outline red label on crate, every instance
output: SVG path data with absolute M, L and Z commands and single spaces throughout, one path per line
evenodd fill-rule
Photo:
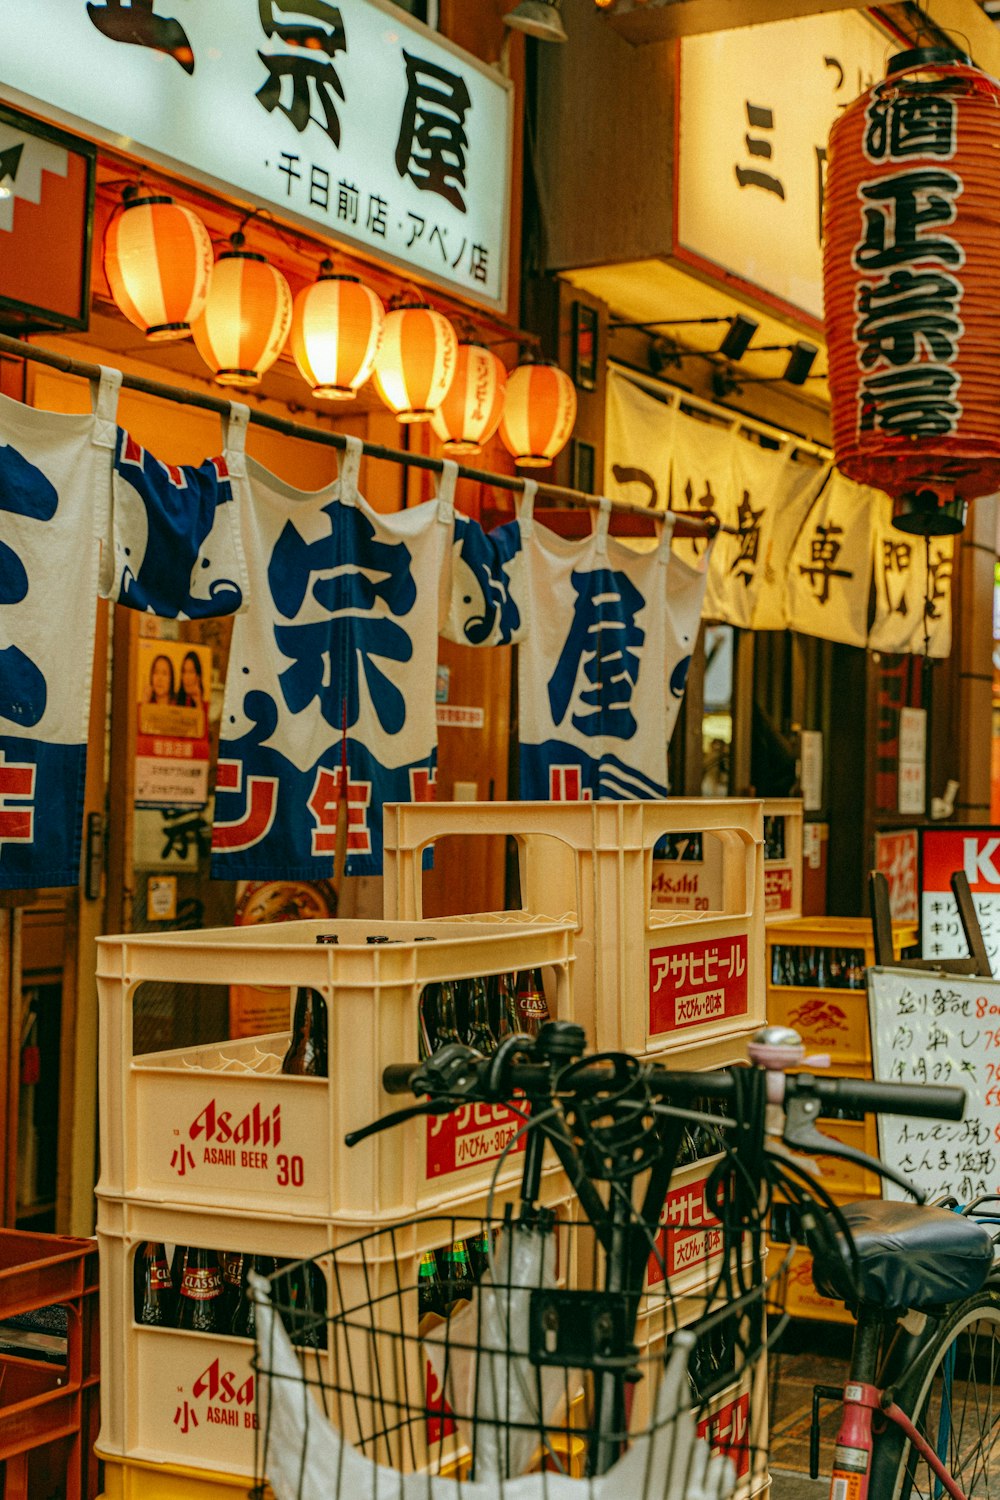
M 650 1255 L 647 1273 L 647 1286 L 651 1288 L 664 1281 L 664 1270 L 667 1280 L 693 1268 L 704 1264 L 722 1251 L 722 1227 L 720 1221 L 707 1207 L 704 1195 L 706 1178 L 702 1177 L 686 1186 L 673 1189 L 668 1193 L 660 1219 L 662 1227 L 656 1239 L 656 1252 Z
M 222 1359 L 217 1357 L 193 1380 L 189 1395 L 182 1386 L 177 1386 L 178 1402 L 173 1421 L 183 1436 L 203 1426 L 225 1426 L 254 1429 L 258 1426 L 254 1406 L 254 1376 L 226 1368 Z
M 436 1444 L 457 1431 L 453 1412 L 446 1398 L 431 1361 L 427 1358 L 425 1379 L 426 1401 L 426 1424 L 427 1440 L 429 1445 Z
M 779 866 L 771 867 L 764 865 L 765 912 L 770 913 L 791 911 L 793 899 L 793 869 L 789 866 Z
M 699 1422 L 697 1432 L 700 1437 L 707 1437 L 712 1448 L 731 1459 L 735 1465 L 738 1479 L 745 1476 L 750 1467 L 749 1394 L 744 1392 L 725 1404 L 716 1412 L 708 1415 Z
M 247 1111 L 224 1109 L 213 1095 L 181 1127 L 174 1127 L 169 1167 L 180 1179 L 196 1174 L 199 1165 L 247 1170 L 266 1174 L 275 1185 L 284 1188 L 303 1188 L 306 1184 L 305 1159 L 301 1154 L 282 1152 L 275 1149 L 282 1143 L 282 1120 L 280 1103 L 267 1110 L 256 1103 Z
M 652 1034 L 746 1014 L 748 1009 L 747 940 L 745 934 L 654 949 L 649 953 L 649 1029 Z
M 525 1121 L 505 1105 L 476 1103 L 464 1105 L 448 1114 L 429 1117 L 426 1128 L 426 1172 L 429 1179 L 460 1171 L 500 1156 Z M 524 1151 L 525 1139 L 522 1135 L 512 1151 Z

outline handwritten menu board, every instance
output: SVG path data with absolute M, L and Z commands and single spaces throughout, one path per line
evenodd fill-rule
M 930 1200 L 953 1193 L 963 1204 L 982 1194 L 1000 1192 L 1000 982 L 888 968 L 874 968 L 867 971 L 874 1076 L 880 1080 L 925 1085 L 956 1085 L 967 1090 L 965 1117 L 960 1123 L 886 1115 L 877 1117 L 880 1156 L 926 1192 Z M 906 1195 L 893 1184 L 882 1180 L 883 1197 L 903 1200 Z

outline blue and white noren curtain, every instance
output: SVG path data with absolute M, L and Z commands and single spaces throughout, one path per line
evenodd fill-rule
M 451 641 L 476 647 L 514 644 L 521 640 L 528 630 L 527 566 L 521 516 L 530 516 L 538 482 L 525 479 L 518 518 L 486 533 L 476 521 L 456 513 L 452 554 L 448 614 L 440 634 Z M 445 475 L 458 467 L 445 460 Z
M 34 409 L 0 395 L 0 889 L 75 885 L 79 879 L 83 804 L 101 545 L 109 524 L 116 407 L 121 373 L 102 367 L 100 380 L 93 382 L 94 415 L 65 415 Z
M 247 607 L 246 565 L 242 547 L 239 510 L 246 504 L 246 458 L 244 448 L 249 408 L 233 403 L 224 426 L 224 453 L 197 466 L 165 464 L 149 453 L 126 431 L 119 429 L 114 468 L 112 526 L 112 544 L 102 562 L 102 594 L 125 607 L 167 618 L 190 620 L 238 613 Z
M 379 874 L 382 862 L 382 807 L 385 802 L 430 799 L 436 778 L 435 687 L 438 633 L 447 607 L 446 586 L 453 531 L 453 474 L 443 477 L 438 499 L 386 517 L 369 506 L 356 490 L 361 441 L 349 437 L 338 481 L 317 493 L 303 495 L 248 458 L 249 496 L 243 530 L 253 608 L 235 620 L 222 720 L 216 793 L 212 872 L 217 879 L 324 878 L 333 872 L 338 804 L 348 796 L 347 874 Z
M 670 554 L 674 517 L 665 515 L 659 540 L 643 550 L 608 537 L 610 503 L 602 501 L 594 533 L 584 541 L 566 540 L 523 517 L 531 630 L 519 648 L 520 796 L 528 800 L 656 799 L 667 795 L 667 747 L 678 712 L 698 628 L 707 575 Z

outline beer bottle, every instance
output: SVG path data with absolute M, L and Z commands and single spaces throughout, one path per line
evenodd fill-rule
M 317 944 L 326 945 L 339 945 L 339 936 L 335 934 L 318 934 L 315 940 Z
M 239 1299 L 230 1321 L 230 1329 L 233 1335 L 253 1339 L 255 1335 L 255 1319 L 256 1305 L 251 1297 L 248 1275 L 251 1267 L 259 1276 L 268 1277 L 274 1275 L 278 1268 L 276 1257 L 255 1255 L 240 1257 L 242 1263 Z
M 418 1039 L 419 1059 L 422 1061 L 436 1049 L 436 1003 L 439 987 L 435 982 L 423 985 L 418 1002 Z
M 227 1326 L 231 1326 L 241 1299 L 243 1282 L 245 1277 L 244 1266 L 245 1256 L 240 1252 L 220 1252 L 219 1256 L 221 1269 L 224 1296 L 223 1309 Z
M 486 986 L 483 979 L 477 978 L 470 981 L 469 992 L 469 1017 L 466 1039 L 467 1045 L 485 1056 L 490 1056 L 496 1051 L 497 1041 L 490 1027 Z
M 474 1281 L 479 1282 L 489 1266 L 491 1250 L 491 1238 L 489 1230 L 484 1228 L 481 1232 L 468 1242 L 469 1258 Z
M 844 982 L 843 975 L 843 957 L 840 949 L 835 948 L 830 951 L 829 974 L 829 981 L 830 987 L 837 988 L 842 987 Z
M 462 1038 L 458 1026 L 454 985 L 452 981 L 445 980 L 440 983 L 437 999 L 437 1021 L 434 1041 L 435 1051 L 448 1043 L 462 1043 Z
M 326 1289 L 322 1274 L 312 1262 L 304 1262 L 289 1273 L 292 1308 L 291 1326 L 289 1331 L 292 1344 L 301 1347 L 318 1349 L 326 1347 Z
M 176 1312 L 176 1299 L 163 1243 L 147 1242 L 137 1249 L 134 1259 L 135 1322 L 151 1326 L 174 1327 Z
M 296 990 L 292 1040 L 283 1060 L 281 1071 L 285 1074 L 327 1077 L 328 1073 L 327 1009 L 325 999 L 314 989 L 302 986 Z
M 188 1255 L 188 1248 L 179 1244 L 174 1246 L 170 1267 L 171 1280 L 176 1299 L 179 1294 Z
M 521 1031 L 520 1017 L 517 1008 L 515 975 L 511 973 L 503 973 L 496 976 L 499 1011 L 497 1035 L 501 1042 L 511 1035 Z
M 441 1317 L 445 1316 L 445 1309 L 441 1281 L 438 1270 L 437 1259 L 434 1251 L 427 1251 L 422 1255 L 418 1272 L 418 1319 L 422 1320 L 425 1316 L 432 1314 Z
M 221 1272 L 216 1251 L 192 1247 L 188 1251 L 179 1297 L 177 1327 L 184 1330 L 221 1335 L 227 1331 L 224 1314 L 224 1294 Z
M 519 1027 L 522 1033 L 536 1037 L 541 1027 L 549 1018 L 545 995 L 536 977 L 538 970 L 525 970 L 520 973 L 517 980 L 516 999 Z
M 474 1286 L 474 1281 L 468 1251 L 464 1240 L 458 1240 L 439 1253 L 440 1273 L 443 1299 L 446 1311 L 450 1315 L 458 1301 L 471 1300 Z
M 817 950 L 816 985 L 821 988 L 828 987 L 827 958 L 827 949 L 820 946 Z

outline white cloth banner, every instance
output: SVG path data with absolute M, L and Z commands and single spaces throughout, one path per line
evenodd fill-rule
M 531 629 L 519 649 L 520 794 L 526 800 L 657 799 L 667 793 L 667 747 L 680 704 L 701 612 L 706 576 L 670 553 L 674 517 L 667 515 L 659 542 L 641 551 L 608 536 L 610 505 L 601 505 L 594 534 L 584 540 L 567 540 L 536 524 L 522 510 Z
M 35 409 L 0 395 L 0 889 L 75 885 L 79 879 L 83 805 L 101 546 L 109 527 L 117 397 L 122 377 L 119 371 L 102 368 L 100 382 L 93 382 L 94 415 L 66 415 Z
M 668 402 L 651 395 L 612 367 L 608 372 L 606 390 L 606 473 L 604 494 L 609 498 L 660 510 L 667 509 L 670 500 L 675 419 L 677 415 L 676 401 Z
M 248 458 L 249 498 L 242 524 L 252 608 L 235 619 L 225 695 L 216 792 L 212 874 L 225 879 L 321 879 L 333 873 L 338 804 L 345 793 L 348 805 L 347 874 L 381 874 L 383 803 L 432 799 L 436 772 L 435 688 L 438 632 L 447 610 L 446 588 L 452 542 L 454 466 L 443 476 L 438 499 L 388 516 L 372 509 L 356 490 L 361 440 L 349 438 L 338 481 L 318 492 L 303 495 Z
M 891 526 L 892 500 L 879 494 L 875 512 L 874 562 L 876 599 L 876 615 L 867 641 L 870 649 L 888 653 L 923 653 L 928 642 L 931 657 L 945 657 L 950 653 L 952 628 L 951 593 L 954 541 L 952 536 L 925 537 L 908 535 Z
M 798 629 L 789 612 L 787 584 L 791 553 L 805 521 L 831 473 L 831 464 L 796 461 L 785 466 L 781 493 L 767 506 L 762 522 L 756 590 L 750 628 L 757 630 Z
M 834 469 L 799 531 L 789 557 L 787 585 L 788 622 L 796 631 L 863 648 L 866 644 L 873 552 L 872 512 L 879 493 L 851 481 Z

